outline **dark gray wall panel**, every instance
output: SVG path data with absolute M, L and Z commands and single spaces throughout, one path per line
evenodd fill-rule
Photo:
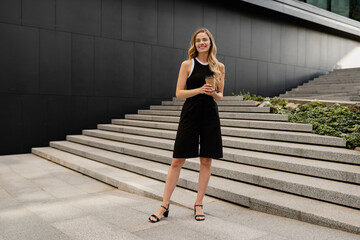
M 270 63 L 268 65 L 268 82 L 267 87 L 268 87 L 266 96 L 274 96 L 278 94 L 280 91 L 280 93 L 285 91 L 286 89 L 285 83 L 286 79 L 285 80 L 286 74 L 286 67 L 285 65 Z
M 138 42 L 149 43 L 153 44 L 157 43 L 157 0 L 122 0 L 122 17 L 123 15 L 122 24 L 122 39 L 132 41 Z
M 148 101 L 144 98 L 127 98 L 117 97 L 113 97 L 108 99 L 108 107 L 109 116 L 113 119 L 117 119 L 124 118 L 125 113 L 126 114 L 136 114 L 138 109 L 148 109 L 149 105 Z
M 186 60 L 189 59 L 188 53 L 188 49 L 184 50 L 186 49 L 182 50 L 182 54 L 183 52 L 182 56 L 182 60 Z
M 224 66 L 225 64 L 225 80 L 224 91 L 224 95 L 229 96 L 231 96 L 234 92 L 234 94 L 238 94 L 235 89 L 236 89 L 236 58 L 232 57 L 228 57 L 226 56 L 224 61 L 223 62 Z
M 183 1 L 175 0 L 174 9 L 174 48 L 183 48 L 188 49 L 190 46 L 190 42 L 192 34 L 199 28 L 203 26 L 203 9 L 202 4 L 197 2 Z
M 218 10 L 217 19 L 217 35 L 216 42 L 218 49 L 218 53 L 230 56 L 237 57 L 240 55 L 240 33 L 241 29 L 240 22 L 240 15 L 233 11 L 226 9 L 222 10 Z
M 152 98 L 171 98 L 175 96 L 177 80 L 178 74 L 183 57 L 183 51 L 178 49 L 174 49 L 162 47 L 152 47 L 152 68 L 151 66 L 152 72 L 151 81 L 152 85 L 151 88 Z
M 257 81 L 258 83 L 257 74 L 257 61 L 250 60 L 238 59 L 236 63 L 236 77 L 237 81 L 236 84 L 236 92 L 240 93 L 241 92 L 249 92 L 253 93 L 257 92 Z
M 225 55 L 217 54 L 217 58 L 219 62 L 224 63 L 225 61 Z
M 301 28 L 298 28 L 298 32 L 297 37 L 298 37 L 297 44 L 297 65 L 300 66 L 305 67 L 306 63 L 306 30 Z
M 71 35 L 68 33 L 58 32 L 54 31 L 40 30 L 40 93 L 65 94 L 70 94 L 71 74 Z
M 2 113 L 1 122 L 2 126 L 6 126 L 7 127 L 2 127 L 0 137 L 1 146 L 0 149 L 0 155 L 3 155 L 11 153 L 18 153 L 27 151 L 29 150 L 24 148 L 24 144 L 21 140 L 23 136 L 22 131 L 23 130 L 22 125 L 22 104 L 21 95 L 12 95 L 4 94 L 0 96 L 0 108 Z
M 152 74 L 151 61 L 152 58 L 151 53 L 151 46 L 143 44 L 135 44 L 134 49 L 134 81 L 132 82 L 133 92 L 133 96 L 136 97 L 151 98 L 151 72 Z
M 340 41 L 340 52 L 342 53 L 341 58 L 345 56 L 348 52 L 349 51 L 348 48 L 348 42 L 342 41 Z
M 0 2 L 0 21 L 2 22 L 9 23 L 20 24 L 21 22 L 21 0 L 6 0 L 8 1 L 3 0 L 1 1 Z
M 116 96 L 131 97 L 133 93 L 134 67 L 134 60 L 133 62 L 134 54 L 134 44 L 129 42 L 125 42 L 117 40 L 95 38 L 95 94 L 99 96 Z
M 0 31 L 2 35 L 0 39 L 0 92 L 34 93 L 38 92 L 39 78 L 39 30 L 18 26 L 13 26 L 6 24 L 0 24 Z
M 158 18 L 157 22 L 158 26 L 157 32 L 158 36 L 157 35 L 158 43 L 159 45 L 164 46 L 173 47 L 174 45 L 174 18 L 173 14 L 174 10 L 174 2 L 171 0 L 159 0 L 158 3 Z
M 281 49 L 282 45 L 281 38 L 281 24 L 277 23 L 272 23 L 271 26 L 271 62 L 276 63 L 280 63 L 281 61 Z
M 38 27 L 52 29 L 52 31 L 55 27 L 55 0 L 22 0 L 22 23 L 25 25 Z
M 45 146 L 49 144 L 48 141 L 47 124 L 48 126 L 47 109 L 47 96 L 43 95 L 24 95 L 20 97 L 22 104 L 22 128 L 17 130 L 21 131 L 22 136 L 21 138 L 24 144 L 24 149 L 29 149 L 32 147 L 41 146 Z
M 204 27 L 206 27 L 212 34 L 215 39 L 217 38 L 217 9 L 212 5 L 205 4 L 204 7 Z
M 241 25 L 240 40 L 239 45 L 240 43 L 240 57 L 245 58 L 251 58 L 251 44 L 252 30 L 251 17 L 250 17 L 246 15 L 241 15 Z
M 291 87 L 297 87 L 295 86 L 299 85 L 304 82 L 308 82 L 310 80 L 309 76 L 308 71 L 306 68 L 302 67 L 295 67 L 294 72 L 294 79 L 295 77 L 294 85 Z
M 108 106 L 109 98 L 105 97 L 89 97 L 88 99 L 88 103 L 87 107 L 89 110 L 87 116 L 87 125 L 91 128 L 96 128 L 97 124 L 106 124 L 110 123 L 110 119 L 108 113 Z
M 267 94 L 268 86 L 267 88 L 268 76 L 268 63 L 259 61 L 258 64 L 257 70 L 258 82 L 257 81 L 258 88 L 256 93 L 259 95 L 264 96 L 268 96 Z
M 122 35 L 122 1 L 118 0 L 102 0 L 101 17 L 101 35 L 105 37 L 120 39 L 121 39 Z
M 314 31 L 307 31 L 306 40 L 306 67 L 311 68 L 320 68 L 321 47 L 321 41 L 320 34 Z
M 100 35 L 101 21 L 101 0 L 56 0 L 56 30 L 66 31 L 99 36 Z
M 295 68 L 294 66 L 286 65 L 285 82 L 285 90 L 293 88 L 293 87 L 298 85 L 297 83 L 296 85 L 295 74 Z M 281 92 L 284 93 L 284 92 L 285 91 Z
M 71 93 L 75 95 L 94 95 L 94 38 L 82 35 L 72 34 L 71 39 Z
M 50 140 L 63 140 L 67 134 L 80 134 L 82 129 L 96 128 L 98 123 L 110 123 L 112 118 L 123 118 L 125 113 L 136 113 L 137 109 L 147 109 L 150 104 L 158 104 L 175 96 L 176 84 L 181 62 L 188 58 L 187 53 L 191 36 L 198 27 L 207 27 L 214 35 L 218 49 L 218 59 L 226 65 L 225 95 L 247 91 L 265 96 L 275 96 L 330 70 L 343 56 L 356 47 L 360 46 L 359 37 L 351 36 L 284 15 L 246 4 L 239 0 L 240 8 L 233 2 L 211 2 L 183 0 L 27 0 L 0 1 L 0 110 L 5 117 L 0 120 L 0 126 L 8 126 L 1 135 L 0 142 L 5 142 L 0 148 L 0 154 L 5 154 L 29 152 L 32 146 L 46 146 Z
M 321 33 L 320 38 L 320 57 L 320 68 L 324 70 L 327 69 L 329 69 L 329 67 L 327 63 L 328 61 L 328 35 Z
M 82 130 L 80 129 L 84 129 L 95 128 L 92 126 L 87 125 L 88 118 L 87 115 L 89 111 L 92 111 L 92 109 L 88 109 L 88 97 L 86 96 L 81 96 L 73 95 L 68 97 L 71 103 L 68 107 L 67 113 L 70 117 L 71 121 L 70 122 L 66 128 L 66 133 L 69 134 L 81 134 Z
M 328 39 L 328 54 L 328 60 L 327 65 L 333 67 L 335 66 L 336 62 L 340 60 L 341 56 L 340 47 L 340 42 L 338 37 L 334 36 L 329 36 Z
M 285 64 L 296 65 L 297 63 L 297 57 L 298 53 L 297 44 L 298 39 L 297 35 L 298 35 L 297 31 L 297 27 L 291 25 L 285 24 L 283 24 L 281 30 L 281 63 Z
M 252 24 L 252 35 L 251 54 L 253 59 L 255 59 L 265 61 L 270 61 L 271 57 L 271 24 L 268 22 L 262 19 L 253 19 Z
M 59 140 L 65 139 L 67 130 L 67 128 L 71 122 L 72 117 L 69 113 L 69 109 L 72 104 L 69 97 L 64 95 L 52 95 L 47 97 L 47 129 L 46 131 L 50 140 L 50 141 Z

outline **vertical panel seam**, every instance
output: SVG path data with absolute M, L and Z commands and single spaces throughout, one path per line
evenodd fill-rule
M 54 26 L 55 24 L 54 29 L 56 32 L 57 28 L 57 13 L 56 15 L 57 11 L 57 0 L 54 0 L 55 4 L 54 5 L 55 10 L 54 8 L 55 11 L 54 14 L 55 21 Z
M 38 90 L 37 88 L 39 95 L 41 92 L 40 86 L 41 78 L 41 65 L 40 67 L 41 63 L 41 29 L 39 29 L 38 32 L 38 49 L 39 47 L 38 52 Z
M 102 19 L 103 13 L 102 9 L 103 5 L 103 0 L 100 0 L 100 36 L 104 35 L 102 33 Z
M 20 24 L 23 25 L 23 0 L 21 0 L 20 3 L 20 21 L 21 19 Z

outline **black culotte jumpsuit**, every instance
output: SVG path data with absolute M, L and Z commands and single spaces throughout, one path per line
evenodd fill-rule
M 220 121 L 218 111 L 218 107 L 213 97 L 205 94 L 199 94 L 197 95 L 186 99 L 182 109 L 175 142 L 174 146 L 173 157 L 176 158 L 191 158 L 195 157 L 218 158 L 223 158 L 221 131 L 220 126 Z M 192 60 L 192 69 L 186 83 L 186 88 L 188 90 L 202 87 L 205 83 L 205 77 L 213 75 L 207 63 L 206 64 L 201 62 L 196 58 Z M 200 144 L 200 153 L 199 150 L 199 142 Z

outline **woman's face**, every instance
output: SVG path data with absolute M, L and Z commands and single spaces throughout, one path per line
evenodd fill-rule
M 208 52 L 211 44 L 210 45 L 210 40 L 208 35 L 204 32 L 201 32 L 197 34 L 195 40 L 195 44 L 196 48 L 199 53 L 202 52 Z

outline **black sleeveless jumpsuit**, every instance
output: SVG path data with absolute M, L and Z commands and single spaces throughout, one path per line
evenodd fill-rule
M 200 94 L 186 99 L 182 109 L 175 142 L 174 146 L 173 157 L 176 158 L 191 158 L 196 157 L 219 158 L 223 157 L 221 132 L 220 125 L 220 121 L 218 111 L 218 107 L 213 97 L 205 94 Z M 202 63 L 196 58 L 192 60 L 193 64 L 192 71 L 187 79 L 186 86 L 188 90 L 202 87 L 205 83 L 205 77 L 213 74 L 209 68 L 208 64 Z M 199 150 L 199 142 L 200 144 L 200 153 Z

